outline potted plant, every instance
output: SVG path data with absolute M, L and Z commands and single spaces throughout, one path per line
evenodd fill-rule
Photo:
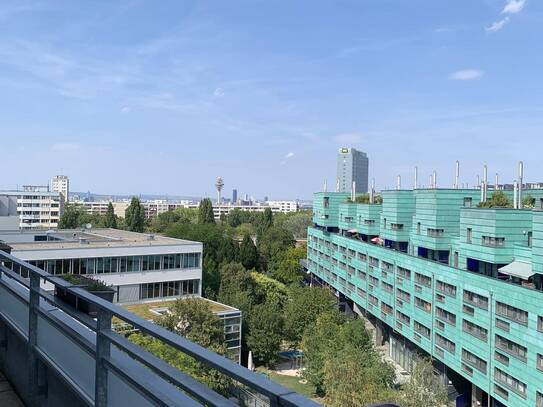
M 113 302 L 116 291 L 113 287 L 109 286 L 98 280 L 80 275 L 66 274 L 59 276 L 71 284 L 75 287 L 79 287 L 98 297 L 99 297 L 109 302 Z M 90 303 L 83 298 L 79 298 L 62 288 L 56 287 L 55 295 L 63 301 L 71 305 L 78 310 L 94 317 L 97 313 L 97 308 L 94 304 Z

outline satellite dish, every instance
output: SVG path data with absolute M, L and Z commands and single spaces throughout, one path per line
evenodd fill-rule
M 90 230 L 92 228 L 92 224 L 91 223 L 87 223 L 85 226 L 86 229 Z

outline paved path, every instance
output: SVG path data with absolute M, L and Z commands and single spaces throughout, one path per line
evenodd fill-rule
M 5 378 L 0 371 L 0 407 L 25 407 L 16 394 L 13 390 L 9 382 Z

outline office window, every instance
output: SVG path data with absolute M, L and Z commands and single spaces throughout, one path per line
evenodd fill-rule
M 449 323 L 450 325 L 455 326 L 456 324 L 456 315 L 446 310 L 439 307 L 436 307 L 436 315 L 437 317 L 445 322 Z
M 415 306 L 420 309 L 421 309 L 427 313 L 431 313 L 432 307 L 430 303 L 418 297 L 415 297 Z
M 526 398 L 526 385 L 522 382 L 498 368 L 495 368 L 495 372 L 494 377 L 496 381 L 505 387 L 521 396 L 521 397 Z
M 495 346 L 499 349 L 516 358 L 524 362 L 528 361 L 527 360 L 527 348 L 512 341 L 506 338 L 496 334 L 495 337 Z
M 486 374 L 487 368 L 487 362 L 474 354 L 465 349 L 462 349 L 462 361 L 463 361 L 483 373 Z
M 423 285 L 427 287 L 431 287 L 432 283 L 432 278 L 419 273 L 415 273 L 415 281 L 419 284 Z
M 446 295 L 450 296 L 454 298 L 456 297 L 456 288 L 455 286 L 438 280 L 437 282 L 436 280 L 436 290 Z
M 464 289 L 463 294 L 463 298 L 464 302 L 482 309 L 487 310 L 488 310 L 488 298 L 484 296 L 475 293 Z
M 485 342 L 487 342 L 488 330 L 473 323 L 467 320 L 463 319 L 462 323 L 462 327 L 463 331 Z
M 467 240 L 466 238 L 467 243 L 472 243 L 472 228 L 467 228 Z
M 414 322 L 414 331 L 419 334 L 427 338 L 430 338 L 430 329 L 425 326 L 417 321 L 415 319 Z
M 501 302 L 496 301 L 496 314 L 505 318 L 523 325 L 527 326 L 528 322 L 528 312 Z
M 455 353 L 455 343 L 451 341 L 443 336 L 437 333 L 435 335 L 435 340 L 436 344 L 440 346 L 442 348 L 453 354 Z

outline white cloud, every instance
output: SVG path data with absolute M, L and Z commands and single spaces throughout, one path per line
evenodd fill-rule
M 76 151 L 80 149 L 80 145 L 76 143 L 66 142 L 60 142 L 52 145 L 51 148 L 52 151 L 61 152 L 71 152 Z
M 351 144 L 360 143 L 362 142 L 364 138 L 361 134 L 357 133 L 343 133 L 335 136 L 336 143 L 337 142 L 343 144 Z
M 294 155 L 294 152 L 290 152 L 285 155 L 285 159 L 289 159 L 293 157 L 294 157 L 295 153 Z
M 131 111 L 130 107 L 126 106 L 122 106 L 124 107 L 121 107 L 120 111 L 123 113 L 127 113 Z
M 526 4 L 526 0 L 507 0 L 507 2 L 503 10 L 502 9 L 502 14 L 516 14 L 522 11 Z
M 454 80 L 460 80 L 464 81 L 469 80 L 473 80 L 481 78 L 484 74 L 485 73 L 481 70 L 475 69 L 468 69 L 464 70 L 461 70 L 454 72 L 449 75 L 449 79 Z
M 224 96 L 225 94 L 224 90 L 221 88 L 219 87 L 215 89 L 214 93 L 213 93 L 215 97 L 219 98 Z
M 524 8 L 526 6 L 527 0 L 506 0 L 506 3 L 501 13 L 507 15 L 502 19 L 494 22 L 489 26 L 484 28 L 488 32 L 496 32 L 502 29 L 507 24 L 510 22 L 510 15 L 519 14 Z
M 488 27 L 484 27 L 487 32 L 496 32 L 502 29 L 510 20 L 510 18 L 509 17 L 505 17 L 504 19 L 497 21 L 493 23 Z

